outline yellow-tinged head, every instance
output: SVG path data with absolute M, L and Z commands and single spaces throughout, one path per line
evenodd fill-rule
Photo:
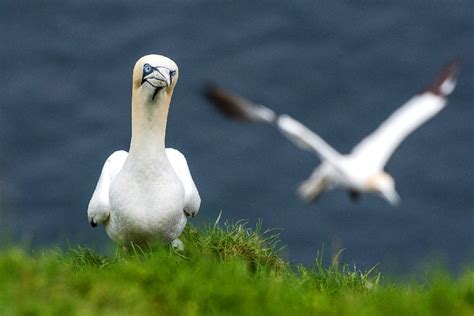
M 367 187 L 369 191 L 375 192 L 380 194 L 384 198 L 392 205 L 396 205 L 400 202 L 400 198 L 395 188 L 395 182 L 392 176 L 387 173 L 382 171 L 369 178 L 367 183 Z
M 151 102 L 155 102 L 163 96 L 171 97 L 174 88 L 178 79 L 179 74 L 178 67 L 174 61 L 165 56 L 152 54 L 144 56 L 137 61 L 133 70 L 133 83 L 132 92 L 134 96 L 140 95 L 141 100 Z

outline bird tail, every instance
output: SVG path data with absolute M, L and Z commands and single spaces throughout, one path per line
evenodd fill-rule
M 308 179 L 301 183 L 297 190 L 297 193 L 300 198 L 308 202 L 316 201 L 324 191 L 325 192 L 329 187 L 329 182 L 324 171 L 324 168 L 321 166 L 316 169 Z

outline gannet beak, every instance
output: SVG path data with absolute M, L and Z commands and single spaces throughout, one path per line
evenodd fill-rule
M 150 74 L 143 76 L 142 81 L 142 85 L 145 81 L 146 82 L 155 88 L 159 88 L 168 87 L 170 86 L 172 81 L 171 76 L 171 72 L 168 68 L 162 67 L 155 67 L 157 68 L 153 68 L 153 70 Z
M 400 202 L 400 197 L 399 195 L 394 188 L 390 188 L 392 189 L 381 191 L 380 193 L 384 199 L 385 198 L 392 206 L 395 206 L 399 204 Z

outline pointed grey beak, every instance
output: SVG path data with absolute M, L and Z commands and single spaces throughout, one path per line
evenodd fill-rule
M 156 67 L 152 73 L 144 77 L 143 76 L 143 81 L 147 82 L 154 87 L 157 88 L 167 87 L 171 85 L 171 79 L 170 70 L 166 68 L 162 67 Z
M 159 68 L 158 70 L 162 76 L 162 77 L 165 81 L 166 82 L 166 86 L 170 86 L 171 84 L 171 79 L 170 70 L 166 68 Z
M 399 204 L 400 202 L 400 197 L 394 188 L 389 190 L 386 190 L 379 193 L 382 195 L 383 199 L 384 198 L 393 206 L 395 206 Z

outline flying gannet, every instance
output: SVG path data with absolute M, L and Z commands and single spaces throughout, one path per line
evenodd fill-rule
M 395 189 L 395 182 L 391 175 L 382 170 L 397 147 L 409 134 L 444 108 L 447 102 L 447 96 L 454 90 L 456 82 L 455 77 L 458 71 L 459 61 L 454 61 L 445 66 L 437 78 L 427 89 L 413 97 L 398 109 L 372 133 L 355 146 L 350 154 L 344 155 L 338 152 L 317 135 L 301 123 L 287 115 L 278 115 L 270 109 L 224 90 L 216 86 L 208 86 L 204 94 L 222 114 L 235 119 L 246 121 L 269 124 L 276 127 L 291 141 L 301 148 L 313 152 L 319 156 L 321 163 L 313 172 L 311 176 L 300 185 L 297 191 L 299 196 L 303 199 L 309 201 L 315 200 L 325 191 L 338 187 L 346 188 L 350 194 L 352 200 L 357 200 L 362 192 L 373 192 L 379 194 L 393 205 L 399 203 L 399 196 Z
M 116 151 L 106 160 L 96 187 L 88 206 L 88 221 L 94 228 L 99 224 L 104 224 L 107 234 L 113 241 L 126 247 L 132 244 L 142 245 L 154 240 L 159 239 L 181 247 L 182 243 L 177 239 L 187 223 L 187 217 L 194 216 L 198 213 L 201 201 L 200 196 L 190 173 L 185 157 L 177 150 L 165 147 L 165 136 L 168 112 L 172 96 L 179 74 L 177 65 L 169 58 L 159 55 L 147 55 L 138 60 L 133 69 L 132 92 L 132 134 L 129 152 L 123 151 Z

